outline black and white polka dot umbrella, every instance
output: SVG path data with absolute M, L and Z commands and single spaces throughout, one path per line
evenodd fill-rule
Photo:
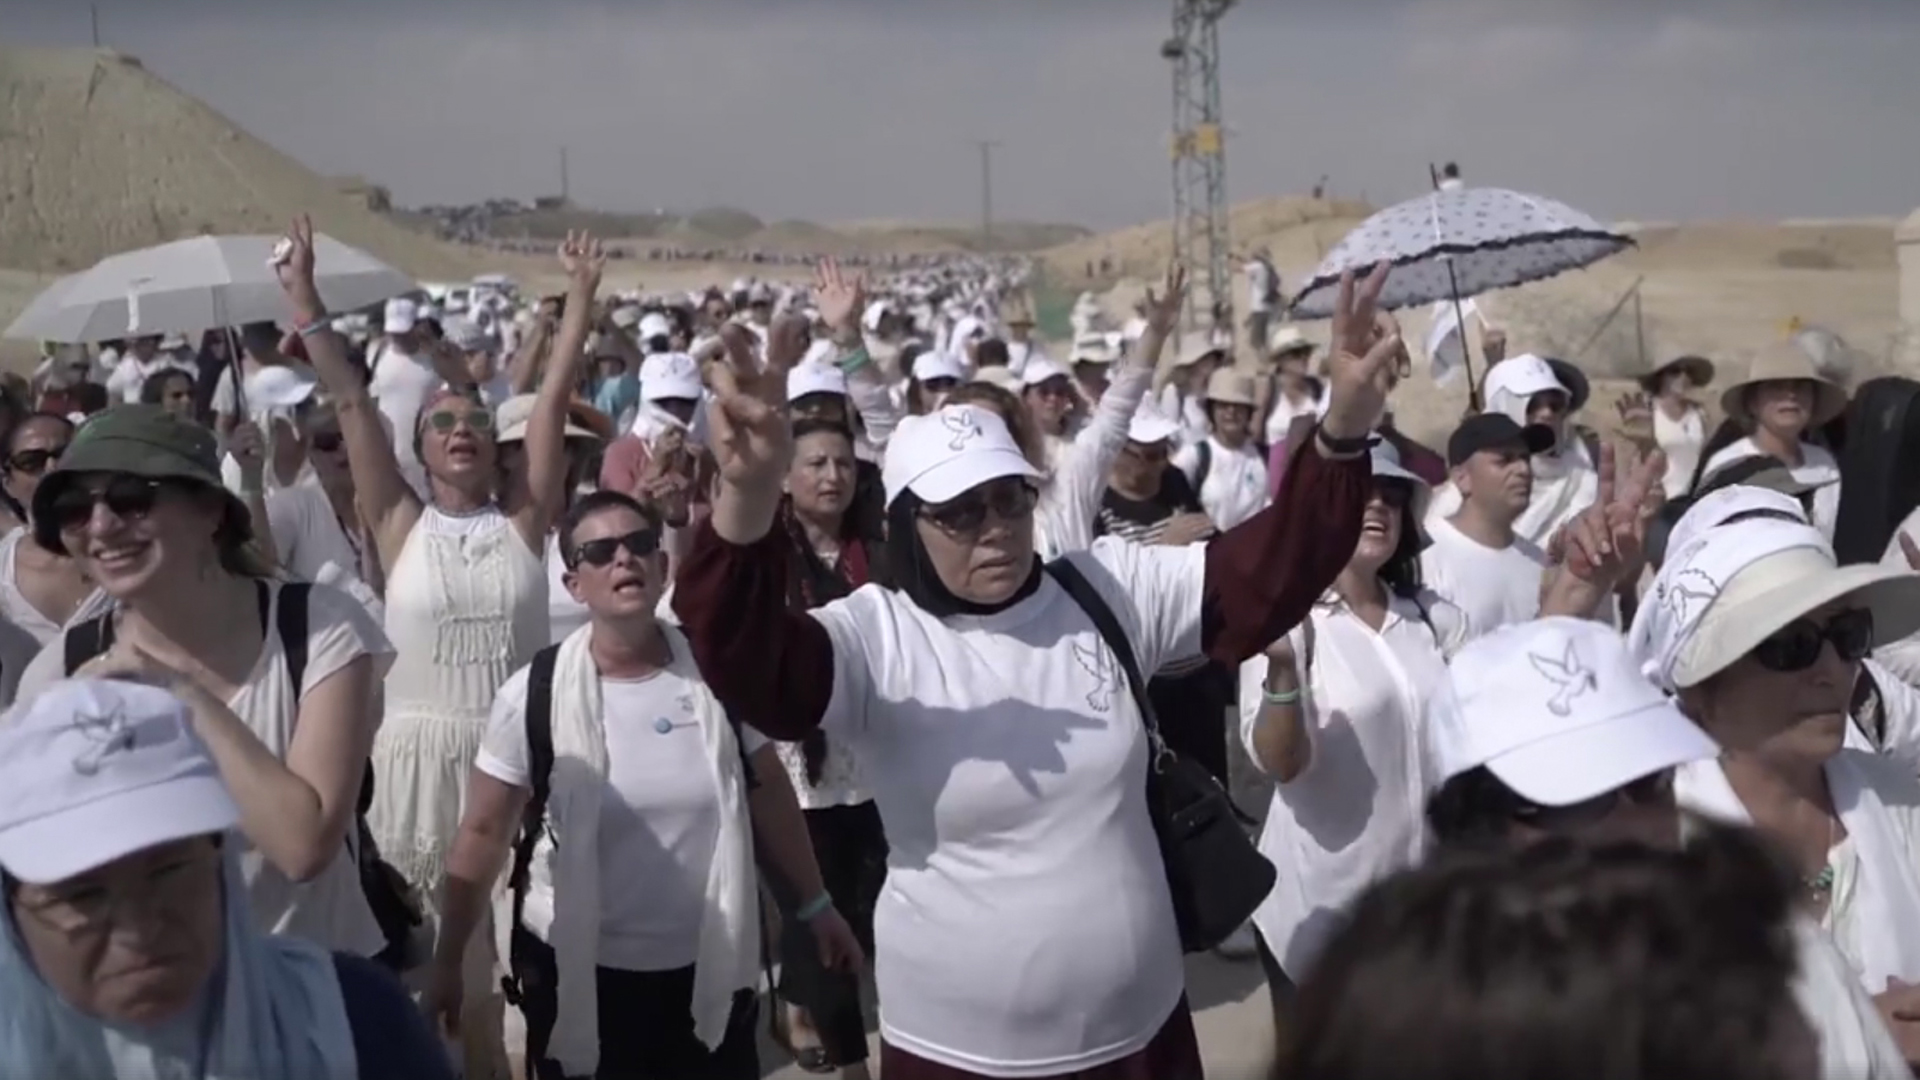
M 1361 275 L 1383 259 L 1394 266 L 1379 303 L 1391 311 L 1448 299 L 1464 300 L 1492 290 L 1533 282 L 1589 265 L 1634 243 L 1628 237 L 1557 201 L 1503 189 L 1482 187 L 1433 192 L 1376 213 L 1350 232 L 1326 257 L 1292 303 L 1296 318 L 1325 318 L 1332 314 L 1342 273 L 1350 269 Z

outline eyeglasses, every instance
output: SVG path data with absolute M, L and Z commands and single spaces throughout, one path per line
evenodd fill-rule
M 317 431 L 310 434 L 309 443 L 314 450 L 330 453 L 339 450 L 345 439 L 340 431 Z
M 9 457 L 6 463 L 9 470 L 18 473 L 30 475 L 38 475 L 63 454 L 67 448 L 64 444 L 56 447 L 22 450 Z
M 1823 627 L 1806 618 L 1794 620 L 1754 647 L 1751 654 L 1760 666 L 1774 673 L 1793 673 L 1808 669 L 1818 661 L 1824 643 L 1830 642 L 1841 660 L 1850 663 L 1859 661 L 1870 653 L 1874 635 L 1873 617 L 1869 609 L 1853 609 L 1836 613 Z
M 603 567 L 611 564 L 616 557 L 618 549 L 624 547 L 629 553 L 638 558 L 649 556 L 658 550 L 661 538 L 658 529 L 641 529 L 621 536 L 595 539 L 583 542 L 576 547 L 573 561 L 575 566 L 585 565 Z
M 1026 519 L 1034 511 L 1038 498 L 1038 489 L 1023 481 L 1008 483 L 991 483 L 977 487 L 947 502 L 924 507 L 920 515 L 948 534 L 956 536 L 968 536 L 976 534 L 984 528 L 990 514 L 1004 521 L 1018 521 Z
M 494 419 L 491 413 L 483 409 L 474 409 L 466 412 L 455 412 L 451 410 L 437 410 L 429 414 L 428 421 L 433 430 L 439 433 L 450 433 L 463 423 L 475 434 L 490 433 L 494 427 Z
M 142 875 L 137 882 L 91 885 L 69 890 L 43 900 L 26 901 L 16 898 L 15 907 L 36 922 L 67 937 L 78 937 L 101 932 L 136 915 L 183 913 L 191 908 L 197 897 L 219 881 L 217 875 L 206 873 L 207 865 L 218 858 L 218 848 L 208 848 L 205 854 L 184 855 Z
M 130 520 L 145 518 L 153 509 L 159 497 L 164 481 L 120 473 L 111 475 L 104 483 L 91 487 L 78 483 L 61 489 L 50 502 L 48 511 L 54 525 L 62 531 L 83 527 L 92 516 L 95 506 L 103 504 L 117 517 Z
M 1608 816 L 1623 798 L 1636 805 L 1651 806 L 1670 799 L 1673 782 L 1673 770 L 1667 769 L 1636 780 L 1590 799 L 1565 806 L 1545 806 L 1529 802 L 1522 802 L 1512 810 L 1512 818 L 1539 829 L 1554 832 L 1573 832 L 1594 825 Z

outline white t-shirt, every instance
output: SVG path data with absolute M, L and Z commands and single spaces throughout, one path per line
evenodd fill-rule
M 1229 448 L 1210 435 L 1205 439 L 1182 447 L 1172 456 L 1172 464 L 1183 472 L 1191 484 L 1198 477 L 1202 444 L 1210 448 L 1207 474 L 1197 493 L 1201 505 L 1215 525 L 1222 531 L 1235 527 L 1263 509 L 1269 502 L 1266 460 L 1251 447 Z
M 889 1043 L 939 1064 L 991 1077 L 1034 1077 L 1096 1068 L 1142 1049 L 1163 1025 L 1185 990 L 1181 951 L 1158 843 L 1144 800 L 1148 744 L 1124 674 L 1087 616 L 1049 576 L 1033 594 L 997 613 L 936 619 L 897 593 L 871 585 L 808 613 L 828 630 L 835 657 L 832 694 L 823 725 L 829 737 L 856 750 L 888 833 L 890 871 L 875 913 L 876 970 L 882 1034 Z M 1199 651 L 1205 547 L 1143 547 L 1108 537 L 1067 556 L 1109 603 L 1146 672 Z
M 1310 615 L 1316 640 L 1301 703 L 1312 754 L 1307 769 L 1287 783 L 1276 784 L 1259 842 L 1260 850 L 1282 871 L 1271 894 L 1253 916 L 1256 926 L 1290 978 L 1298 983 L 1345 917 L 1345 906 L 1374 881 L 1418 862 L 1423 850 L 1426 783 L 1422 735 L 1426 702 L 1445 672 L 1446 659 L 1466 638 L 1465 620 L 1450 604 L 1429 592 L 1419 602 L 1390 594 L 1386 619 L 1377 632 L 1336 598 L 1316 605 Z M 1239 701 L 1242 738 L 1257 766 L 1253 742 L 1269 662 L 1262 655 L 1242 663 Z M 1297 626 L 1291 633 L 1297 657 L 1304 657 L 1304 631 Z
M 1276 382 L 1273 389 L 1268 415 L 1264 429 L 1265 441 L 1271 446 L 1283 443 L 1294 420 L 1303 415 L 1324 416 L 1329 402 L 1328 391 L 1323 383 L 1318 397 L 1310 397 L 1296 401 L 1289 398 L 1282 392 Z
M 1426 527 L 1432 542 L 1421 554 L 1422 581 L 1464 614 L 1472 637 L 1512 624 L 1532 620 L 1539 615 L 1541 585 L 1549 560 L 1541 549 L 1517 535 L 1512 545 L 1502 549 L 1491 548 L 1461 533 L 1450 520 L 1429 518 Z
M 323 566 L 330 563 L 357 575 L 361 568 L 360 553 L 335 512 L 325 492 L 316 485 L 301 485 L 271 491 L 264 497 L 278 560 L 291 576 L 303 580 L 318 580 Z
M 664 670 L 639 680 L 600 679 L 609 770 L 599 818 L 600 924 L 596 963 L 627 971 L 669 971 L 691 966 L 697 957 L 710 865 L 718 840 L 721 807 L 708 752 L 694 713 L 692 690 L 678 674 Z M 532 787 L 525 713 L 530 668 L 522 668 L 501 685 L 475 766 L 498 781 L 521 788 Z M 742 749 L 750 756 L 768 742 L 755 731 L 741 728 Z M 529 895 L 528 904 L 553 909 L 550 887 L 532 884 L 549 892 L 545 898 Z
M 181 360 L 167 353 L 158 353 L 152 360 L 143 362 L 129 354 L 114 365 L 105 383 L 110 398 L 116 396 L 124 403 L 138 403 L 147 378 L 163 370 L 170 368 L 181 370 L 192 376 L 196 374 L 196 365 Z
M 56 623 L 29 602 L 18 586 L 16 561 L 20 544 L 31 542 L 25 527 L 17 527 L 0 537 L 0 617 L 31 636 L 37 643 L 28 655 L 28 660 L 42 646 L 57 637 L 66 627 L 87 621 L 112 609 L 111 599 L 101 590 L 96 588 L 65 623 Z
M 1829 450 L 1813 442 L 1801 442 L 1802 463 L 1790 469 L 1792 477 L 1799 482 L 1824 485 L 1813 491 L 1811 521 L 1830 541 L 1834 535 L 1841 495 L 1841 475 L 1837 460 Z M 1736 441 L 1722 448 L 1709 458 L 1702 475 L 1703 481 L 1728 465 L 1745 458 L 1766 455 L 1750 436 Z
M 338 589 L 316 584 L 309 587 L 307 659 L 299 698 L 293 692 L 276 623 L 281 586 L 272 582 L 272 599 L 262 651 L 244 686 L 226 703 L 275 757 L 284 759 L 294 737 L 299 700 L 363 654 L 374 657 L 373 685 L 377 687 L 393 655 L 393 647 L 357 601 Z M 299 937 L 325 948 L 369 957 L 387 945 L 363 893 L 357 865 L 357 838 L 350 827 L 347 843 L 316 879 L 305 883 L 293 882 L 241 837 L 243 869 L 256 925 L 264 932 Z M 21 681 L 20 695 L 29 696 L 64 678 L 64 635 L 50 642 L 33 661 Z
M 390 342 L 383 345 L 373 359 L 369 389 L 382 415 L 391 426 L 395 456 L 402 474 L 424 499 L 430 497 L 425 472 L 414 450 L 413 440 L 420 413 L 428 398 L 443 382 L 429 358 L 400 352 Z
M 1266 264 L 1258 260 L 1245 263 L 1244 271 L 1248 284 L 1249 293 L 1248 310 L 1252 313 L 1265 313 L 1272 309 L 1271 295 L 1274 287 L 1272 273 Z

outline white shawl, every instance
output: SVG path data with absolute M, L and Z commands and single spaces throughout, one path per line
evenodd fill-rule
M 1855 843 L 1861 870 L 1854 895 L 1858 913 L 1851 921 L 1858 940 L 1840 943 L 1843 952 L 1860 959 L 1862 980 L 1869 994 L 1885 991 L 1890 977 L 1909 983 L 1920 982 L 1920 881 L 1916 881 L 1911 851 L 1894 816 L 1876 789 L 1872 755 L 1854 750 L 1844 750 L 1827 760 L 1824 767 L 1833 802 L 1842 822 Z M 1717 759 L 1684 764 L 1676 774 L 1676 798 L 1682 808 L 1735 825 L 1752 826 L 1751 817 L 1737 797 Z
M 599 674 L 588 647 L 593 629 L 591 623 L 568 636 L 560 646 L 554 675 L 552 721 L 555 759 L 547 814 L 552 842 L 543 839 L 533 858 L 535 874 L 544 866 L 553 891 L 554 917 L 548 939 L 556 955 L 558 1016 L 548 1051 L 569 1075 L 593 1075 L 598 1065 L 596 954 L 600 925 L 600 857 L 597 832 L 609 768 Z M 700 678 L 685 637 L 676 628 L 660 625 L 673 656 L 668 668 L 693 689 L 695 718 L 703 735 L 721 809 L 717 846 L 710 868 L 694 978 L 692 1014 L 696 1034 L 709 1049 L 717 1048 L 725 1034 L 736 991 L 753 986 L 760 946 L 755 872 L 746 783 L 738 744 L 726 713 Z

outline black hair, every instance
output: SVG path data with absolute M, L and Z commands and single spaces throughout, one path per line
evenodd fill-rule
M 193 374 L 181 368 L 166 367 L 161 369 L 146 377 L 140 389 L 140 402 L 148 404 L 160 404 L 165 396 L 167 384 L 176 379 L 185 380 L 189 394 L 193 392 L 196 384 Z
M 1381 567 L 1378 575 L 1392 593 L 1405 599 L 1416 600 L 1422 588 L 1421 553 L 1425 545 L 1421 522 L 1416 512 L 1420 487 L 1413 482 L 1394 478 L 1376 479 L 1376 483 L 1396 484 L 1406 489 L 1407 497 L 1401 509 L 1401 529 L 1396 549 Z
M 838 435 L 848 440 L 850 446 L 855 438 L 852 428 L 846 423 L 822 417 L 803 417 L 793 421 L 791 425 L 791 441 L 797 443 L 800 438 L 814 434 L 829 433 Z
M 46 421 L 59 424 L 71 433 L 75 427 L 73 421 L 65 415 L 48 411 L 34 411 L 21 416 L 5 430 L 4 436 L 0 436 L 0 445 L 4 445 L 9 454 L 13 450 L 15 440 L 29 423 L 36 421 Z
M 976 348 L 975 357 L 976 366 L 982 368 L 997 366 L 1004 367 L 1010 365 L 1010 354 L 1007 344 L 999 338 L 986 338 L 980 342 Z
M 1294 1080 L 1634 1080 L 1652 1077 L 1713 1077 L 1719 1080 L 1789 1080 L 1817 1063 L 1817 1038 L 1795 1003 L 1794 874 L 1749 830 L 1707 824 L 1687 846 L 1671 850 L 1637 843 L 1589 844 L 1557 837 L 1518 851 L 1451 852 L 1371 886 L 1358 898 L 1298 989 L 1294 1019 L 1282 1033 L 1275 1075 Z
M 570 570 L 575 568 L 575 551 L 574 536 L 578 528 L 589 518 L 603 512 L 613 510 L 627 510 L 641 517 L 649 528 L 660 529 L 663 521 L 656 512 L 625 493 L 603 489 L 586 494 L 569 506 L 559 521 L 557 533 L 558 547 L 564 566 Z
M 1506 847 L 1508 826 L 1529 803 L 1483 766 L 1477 766 L 1449 778 L 1428 800 L 1425 811 L 1428 829 L 1437 845 L 1445 848 L 1500 849 Z

